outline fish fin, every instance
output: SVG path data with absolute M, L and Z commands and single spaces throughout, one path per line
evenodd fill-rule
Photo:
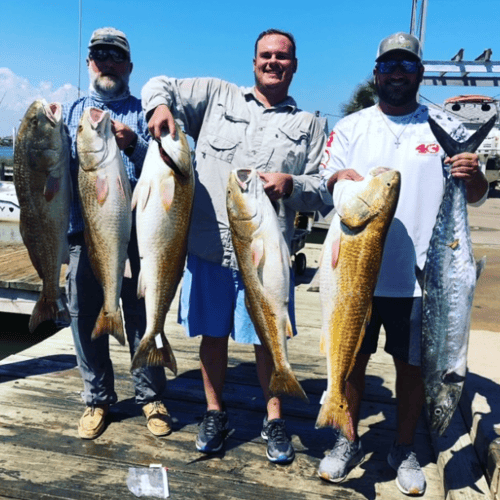
M 138 348 L 133 357 L 131 367 L 131 371 L 145 366 L 161 366 L 169 368 L 177 376 L 177 366 L 174 354 L 164 332 L 161 332 L 154 335 L 145 335 L 141 341 Z M 160 343 L 161 347 L 158 347 L 156 338 L 159 334 L 161 341 Z
M 322 329 L 320 336 L 320 353 L 326 355 L 327 351 L 326 338 L 326 336 Z
M 293 330 L 291 322 L 289 317 L 287 315 L 286 330 L 286 337 L 289 338 L 293 338 Z
M 144 282 L 143 284 L 142 271 L 139 271 L 138 281 L 137 296 L 140 299 L 145 297 L 146 288 Z
M 425 266 L 424 269 L 420 269 L 416 264 L 415 266 L 415 273 L 417 281 L 422 291 L 424 290 L 424 284 L 425 270 Z
M 274 368 L 271 378 L 269 388 L 270 392 L 275 395 L 286 395 L 296 397 L 308 402 L 310 402 L 306 394 L 291 368 L 288 366 L 279 371 Z
M 100 312 L 95 324 L 91 337 L 92 341 L 103 335 L 108 334 L 115 337 L 121 345 L 125 345 L 125 338 L 123 325 L 122 312 L 120 307 L 118 310 L 112 313 L 107 312 L 102 308 Z
M 478 280 L 484 269 L 486 262 L 486 256 L 483 256 L 482 259 L 476 262 L 476 281 Z
M 470 137 L 465 142 L 459 142 L 450 137 L 448 133 L 430 117 L 428 118 L 428 122 L 433 133 L 439 143 L 449 158 L 464 152 L 475 152 L 476 150 L 484 140 L 496 122 L 497 114 L 495 114 Z
M 107 198 L 109 191 L 109 186 L 107 177 L 103 176 L 98 176 L 96 179 L 96 194 L 98 203 L 102 206 L 105 202 Z
M 130 260 L 131 259 L 127 258 L 125 263 L 124 272 L 123 276 L 126 278 L 132 278 L 132 272 Z
M 117 178 L 117 183 L 118 193 L 124 198 L 126 198 L 125 189 L 124 185 L 123 184 L 123 180 L 120 175 Z
M 60 180 L 57 178 L 55 178 L 50 175 L 48 175 L 45 186 L 44 187 L 44 192 L 43 194 L 46 201 L 49 202 L 53 199 L 60 189 Z
M 327 394 L 326 399 L 319 411 L 315 426 L 317 428 L 332 427 L 339 430 L 351 442 L 355 440 L 355 431 L 353 421 L 347 400 L 343 395 L 340 401 L 336 401 L 331 395 Z
M 257 238 L 252 241 L 251 246 L 252 257 L 252 261 L 255 267 L 258 268 L 264 256 L 264 240 L 261 238 Z
M 131 210 L 134 210 L 137 206 L 139 195 L 139 191 L 142 190 L 142 186 L 140 182 L 139 182 L 134 189 L 132 194 L 131 205 Z
M 48 321 L 52 321 L 57 327 L 64 328 L 70 326 L 71 320 L 69 312 L 65 304 L 61 301 L 57 299 L 55 300 L 49 300 L 42 294 L 41 294 L 35 305 L 30 318 L 28 326 L 30 333 L 34 333 L 38 326 L 42 323 Z
M 169 177 L 161 181 L 160 186 L 160 194 L 163 206 L 168 213 L 172 205 L 174 197 L 175 191 L 175 181 L 173 177 Z
M 337 238 L 332 244 L 332 267 L 334 270 L 337 266 L 339 258 L 340 250 L 340 238 Z

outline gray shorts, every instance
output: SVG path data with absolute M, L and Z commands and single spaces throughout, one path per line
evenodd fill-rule
M 403 298 L 381 297 L 374 297 L 371 318 L 366 330 L 362 345 L 359 352 L 365 354 L 371 354 L 376 353 L 380 329 L 383 325 L 386 333 L 386 341 L 384 350 L 395 358 L 414 366 L 420 366 L 421 362 L 422 303 L 422 297 Z

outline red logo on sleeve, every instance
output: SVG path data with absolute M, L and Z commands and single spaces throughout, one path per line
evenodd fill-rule
M 332 132 L 331 132 L 327 142 L 327 147 L 330 147 L 332 145 L 335 133 L 336 132 L 332 130 Z

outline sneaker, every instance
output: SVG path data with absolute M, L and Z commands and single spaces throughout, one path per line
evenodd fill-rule
M 289 464 L 294 460 L 295 454 L 293 446 L 285 430 L 285 421 L 282 419 L 273 419 L 269 421 L 265 416 L 263 424 L 263 428 L 261 434 L 262 438 L 267 441 L 267 445 L 266 454 L 269 461 L 279 464 Z
M 228 429 L 228 421 L 227 412 L 224 410 L 219 411 L 215 410 L 210 410 L 205 413 L 202 423 L 200 425 L 200 429 L 196 439 L 196 447 L 198 451 L 209 454 L 217 452 L 222 448 Z
M 109 409 L 109 404 L 103 404 L 101 405 L 97 405 L 87 406 L 83 415 L 78 424 L 78 433 L 80 438 L 85 439 L 95 439 L 104 431 L 105 425 L 105 418 Z
M 396 484 L 400 491 L 407 495 L 421 495 L 425 492 L 426 486 L 426 482 L 424 474 L 417 459 L 413 446 L 402 445 L 398 445 L 394 442 L 387 458 L 388 463 L 397 473 Z
M 143 406 L 142 410 L 147 420 L 147 429 L 155 436 L 164 436 L 170 434 L 172 431 L 172 423 L 171 418 L 164 404 L 160 401 L 154 401 Z
M 350 442 L 346 437 L 339 433 L 337 440 L 333 448 L 321 461 L 318 470 L 318 475 L 323 479 L 334 483 L 338 483 L 344 480 L 352 469 L 363 462 L 364 458 L 361 442 L 358 437 L 354 442 Z

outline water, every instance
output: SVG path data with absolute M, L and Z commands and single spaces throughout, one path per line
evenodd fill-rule
M 14 149 L 11 147 L 0 146 L 0 159 L 1 157 L 8 158 L 13 158 Z

